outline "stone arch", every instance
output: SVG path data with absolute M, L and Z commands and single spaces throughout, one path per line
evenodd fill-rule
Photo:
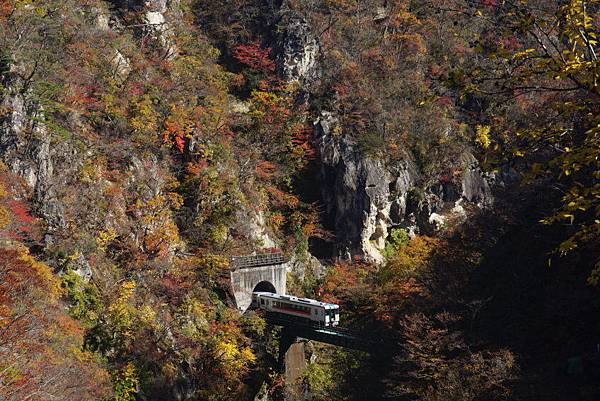
M 270 281 L 264 280 L 256 284 L 252 292 L 266 292 L 277 293 L 277 291 L 275 287 Z
M 279 263 L 277 264 L 234 269 L 230 271 L 231 280 L 233 293 L 238 309 L 242 312 L 246 311 L 251 303 L 251 299 L 253 291 L 260 291 L 273 292 L 279 294 L 286 294 L 286 263 Z

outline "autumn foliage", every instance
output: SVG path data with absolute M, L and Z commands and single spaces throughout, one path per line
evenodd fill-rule
M 37 261 L 22 248 L 9 249 L 0 247 L 0 396 L 7 400 L 45 400 L 56 397 L 66 400 L 96 400 L 109 394 L 108 375 L 99 365 L 92 354 L 82 351 L 84 331 L 77 322 L 67 315 L 66 306 L 59 300 L 62 293 L 59 280 L 53 275 L 49 267 Z
M 272 73 L 275 69 L 275 63 L 270 57 L 271 48 L 262 48 L 259 42 L 256 42 L 248 44 L 240 44 L 233 49 L 233 57 L 242 64 L 254 70 L 265 73 Z

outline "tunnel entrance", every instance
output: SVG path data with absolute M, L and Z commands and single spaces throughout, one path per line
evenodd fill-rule
M 261 281 L 254 287 L 253 292 L 266 292 L 277 293 L 276 289 L 272 283 L 268 281 Z

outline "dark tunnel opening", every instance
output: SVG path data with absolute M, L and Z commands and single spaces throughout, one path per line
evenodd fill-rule
M 273 284 L 267 281 L 261 281 L 254 287 L 253 292 L 266 292 L 277 293 L 276 289 Z

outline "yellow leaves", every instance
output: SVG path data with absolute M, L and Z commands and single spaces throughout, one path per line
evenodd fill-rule
M 209 308 L 197 299 L 186 299 L 177 312 L 177 318 L 179 326 L 187 337 L 197 341 L 201 340 L 206 337 L 210 329 L 211 324 L 216 318 L 214 311 Z
M 106 230 L 103 230 L 99 232 L 97 237 L 96 238 L 96 245 L 97 243 L 99 249 L 104 252 L 107 250 L 107 246 L 115 240 L 118 236 L 118 235 L 115 230 L 111 227 Z
M 595 266 L 587 280 L 588 285 L 597 286 L 600 281 L 600 260 Z
M 81 182 L 89 184 L 93 183 L 97 181 L 103 168 L 105 164 L 104 160 L 101 161 L 97 160 L 86 160 L 83 164 L 80 170 Z
M 226 362 L 231 362 L 235 361 L 240 354 L 236 344 L 232 342 L 226 341 L 219 341 L 215 349 L 215 357 L 219 360 Z
M 158 131 L 158 116 L 154 108 L 154 103 L 150 95 L 146 94 L 132 102 L 132 116 L 130 123 L 133 130 L 137 133 L 150 133 Z
M 141 322 L 147 325 L 151 324 L 155 321 L 156 317 L 156 312 L 151 306 L 147 305 L 143 305 L 139 310 L 139 316 L 138 316 Z
M 30 266 L 31 271 L 38 275 L 46 285 L 46 295 L 51 299 L 57 299 L 63 293 L 60 285 L 60 281 L 56 279 L 50 268 L 45 264 L 38 261 L 28 253 L 30 252 L 26 249 L 21 249 L 20 260 L 26 263 Z
M 121 284 L 116 301 L 109 306 L 108 311 L 108 315 L 110 318 L 110 322 L 114 331 L 124 338 L 130 337 L 132 333 L 131 330 L 133 326 L 136 309 L 134 306 L 129 304 L 130 299 L 133 295 L 136 287 L 135 282 L 131 281 L 126 281 Z
M 207 253 L 199 256 L 195 259 L 195 267 L 210 277 L 214 277 L 218 276 L 226 271 L 229 267 L 229 260 L 223 256 L 214 254 Z
M 135 401 L 135 395 L 138 391 L 139 384 L 139 379 L 137 370 L 133 364 L 134 363 L 128 362 L 123 368 L 113 373 L 113 380 L 115 397 L 114 401 Z
M 515 60 L 521 59 L 536 51 L 536 49 L 530 48 L 523 51 L 515 53 L 512 57 Z
M 0 206 L 0 231 L 8 226 L 9 226 L 12 220 L 11 215 L 8 210 L 7 210 L 3 207 Z
M 258 90 L 253 90 L 251 94 L 251 110 L 250 115 L 256 118 L 261 118 L 265 117 L 272 107 L 280 105 L 284 100 L 284 99 L 273 92 L 262 91 Z
M 133 281 L 126 281 L 121 285 L 120 296 L 119 294 L 119 299 L 125 301 L 129 299 L 133 294 L 135 290 L 136 286 L 135 282 Z
M 243 347 L 240 351 L 239 345 L 232 341 L 220 340 L 217 344 L 214 350 L 214 357 L 223 364 L 223 366 L 228 373 L 232 374 L 239 373 L 239 371 L 247 369 L 248 365 L 253 363 L 256 361 L 256 357 L 251 348 L 247 347 Z
M 181 207 L 183 201 L 181 196 L 175 193 L 170 193 L 163 194 L 158 194 L 147 200 L 141 199 L 137 199 L 134 204 L 132 210 L 138 218 L 139 223 L 137 227 L 136 234 L 142 246 L 144 252 L 158 256 L 164 256 L 172 244 L 179 242 L 179 232 L 177 227 L 173 220 L 171 208 L 176 209 Z
M 240 354 L 242 361 L 244 361 L 247 363 L 254 363 L 257 359 L 251 348 L 247 347 L 243 348 Z
M 475 142 L 481 147 L 484 149 L 488 149 L 491 144 L 491 140 L 490 135 L 491 127 L 486 125 L 485 126 L 479 125 L 477 125 L 476 128 Z
M 409 241 L 406 245 L 399 247 L 395 255 L 392 255 L 389 261 L 388 268 L 393 270 L 400 271 L 407 273 L 418 271 L 421 267 L 425 266 L 431 256 L 433 251 L 439 242 L 436 239 L 424 236 L 417 236 Z
M 332 131 L 332 135 L 335 137 L 341 137 L 342 133 L 343 133 L 343 129 L 341 125 L 336 125 Z

